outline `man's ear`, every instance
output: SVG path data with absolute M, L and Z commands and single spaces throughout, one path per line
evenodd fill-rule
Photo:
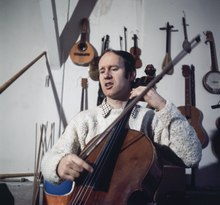
M 130 74 L 130 77 L 131 81 L 134 81 L 136 78 L 136 70 L 134 71 Z

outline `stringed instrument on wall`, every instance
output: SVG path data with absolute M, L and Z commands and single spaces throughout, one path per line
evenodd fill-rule
M 171 54 L 171 32 L 175 32 L 179 30 L 173 30 L 173 28 L 174 26 L 169 24 L 169 22 L 167 22 L 166 27 L 160 28 L 160 30 L 166 30 L 166 45 L 165 56 L 162 63 L 162 69 L 172 61 Z M 172 75 L 173 73 L 173 68 L 171 68 L 169 72 L 166 74 Z
M 124 27 L 124 46 L 125 46 L 124 50 L 127 51 L 127 29 L 128 28 Z
M 135 68 L 137 69 L 142 67 L 142 62 L 140 58 L 141 53 L 141 49 L 139 48 L 138 47 L 138 38 L 136 34 L 134 34 L 132 38 L 134 42 L 134 44 L 132 48 L 130 48 L 130 52 L 134 58 L 135 60 Z
M 123 50 L 122 41 L 123 41 L 123 37 L 121 36 L 119 36 L 120 49 L 121 50 Z
M 88 108 L 88 79 L 86 78 L 82 78 L 81 81 L 81 85 L 82 89 L 81 98 L 80 111 L 87 110 Z
M 195 95 L 194 90 L 195 86 L 194 82 L 194 78 L 192 73 L 192 69 L 187 65 L 183 65 L 182 68 L 182 73 L 185 79 L 185 106 L 179 106 L 178 108 L 181 112 L 187 119 L 191 125 L 195 130 L 203 148 L 205 148 L 208 144 L 209 139 L 207 134 L 205 130 L 202 125 L 203 115 L 201 111 L 194 105 L 195 101 Z
M 183 49 L 187 52 L 190 53 L 191 52 L 191 48 L 190 43 L 188 39 L 187 28 L 188 24 L 186 22 L 185 16 L 185 12 L 182 13 L 184 13 L 184 17 L 182 19 L 183 26 L 184 36 L 184 40 L 182 44 Z
M 95 51 L 92 45 L 93 44 L 90 44 L 87 38 L 87 36 L 89 32 L 89 22 L 87 18 L 83 18 L 81 21 L 80 25 L 81 27 L 81 35 L 80 40 L 75 43 L 71 49 L 69 54 L 72 61 L 74 63 L 81 66 L 85 66 L 89 64 L 93 59 L 95 55 Z
M 191 85 L 191 104 L 192 106 L 196 106 L 196 99 L 195 84 L 195 69 L 194 65 L 191 65 L 190 67 L 191 73 L 190 71 L 191 77 L 191 83 L 190 81 Z
M 220 73 L 218 69 L 218 65 L 216 51 L 214 39 L 213 34 L 211 31 L 208 31 L 205 33 L 206 37 L 206 42 L 204 43 L 208 43 L 210 44 L 211 62 L 211 71 L 210 71 L 204 76 L 202 81 L 203 83 L 204 88 L 209 92 L 213 94 L 220 94 Z

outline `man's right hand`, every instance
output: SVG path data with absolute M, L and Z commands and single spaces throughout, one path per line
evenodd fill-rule
M 72 181 L 76 178 L 80 176 L 81 173 L 85 170 L 91 173 L 93 170 L 92 166 L 91 166 L 85 161 L 81 159 L 81 158 L 74 154 L 69 154 L 65 156 L 60 160 L 60 161 L 57 168 L 57 173 L 60 178 L 64 180 L 72 180 Z

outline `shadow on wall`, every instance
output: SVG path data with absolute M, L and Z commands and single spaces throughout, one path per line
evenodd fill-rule
M 212 151 L 214 155 L 218 160 L 217 162 L 203 168 L 199 170 L 198 171 L 196 178 L 196 182 L 198 186 L 204 189 L 211 190 L 220 190 L 220 130 L 219 128 L 214 131 L 213 132 L 210 138 L 211 145 Z
M 14 198 L 10 191 L 8 187 L 5 183 L 0 183 L 0 204 L 14 205 Z
M 61 122 L 62 122 L 64 129 L 67 125 L 67 122 L 65 114 L 63 108 L 62 103 L 60 102 L 56 87 L 53 76 L 47 56 L 46 57 L 46 64 L 47 68 L 50 78 L 52 89 L 58 112 L 60 118 L 59 127 L 59 137 L 61 133 Z
M 89 18 L 89 17 L 93 10 L 96 4 L 97 0 L 89 0 L 91 1 L 84 0 L 80 0 L 82 1 L 78 1 L 73 13 L 68 22 L 64 28 L 59 38 L 60 43 L 61 57 L 61 64 L 63 64 L 65 62 L 69 55 L 69 52 L 72 46 L 76 41 L 80 33 L 80 28 L 79 23 L 82 18 Z

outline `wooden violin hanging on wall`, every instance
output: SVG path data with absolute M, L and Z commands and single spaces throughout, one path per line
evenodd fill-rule
M 169 22 L 167 22 L 166 27 L 163 27 L 159 29 L 162 30 L 166 30 L 166 46 L 165 55 L 164 59 L 162 63 L 162 69 L 171 62 L 172 62 L 171 53 L 171 32 L 175 32 L 179 30 L 175 30 L 171 29 L 175 26 L 169 24 Z M 166 74 L 172 75 L 173 73 L 173 68 Z
M 138 47 L 138 38 L 136 34 L 134 34 L 132 38 L 134 42 L 134 44 L 132 48 L 131 47 L 130 52 L 133 56 L 135 60 L 135 68 L 137 69 L 142 67 L 142 62 L 140 58 L 141 53 L 141 49 L 139 48 Z
M 203 85 L 205 89 L 209 92 L 213 94 L 220 94 L 220 73 L 218 69 L 218 65 L 216 51 L 214 39 L 213 34 L 211 31 L 208 31 L 205 33 L 206 37 L 206 42 L 204 43 L 208 43 L 208 41 L 210 45 L 211 61 L 211 71 L 208 72 L 203 78 Z
M 202 125 L 203 115 L 201 111 L 196 107 L 195 106 L 195 93 L 194 74 L 194 67 L 190 68 L 188 65 L 183 65 L 182 68 L 182 73 L 185 79 L 185 106 L 181 106 L 177 108 L 181 111 L 181 112 L 187 119 L 191 125 L 195 130 L 200 141 L 202 145 L 202 148 L 204 148 L 208 145 L 208 141 L 209 139 L 207 134 L 205 130 Z

